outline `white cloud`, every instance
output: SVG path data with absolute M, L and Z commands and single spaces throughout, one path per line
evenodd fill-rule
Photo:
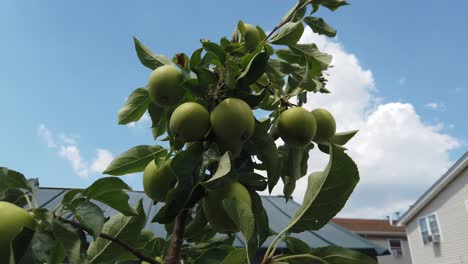
M 89 163 L 82 157 L 77 141 L 79 137 L 67 135 L 61 133 L 55 137 L 51 130 L 47 128 L 44 124 L 40 124 L 38 128 L 38 135 L 46 142 L 48 147 L 51 148 L 57 149 L 59 156 L 69 162 L 75 174 L 84 179 L 89 178 L 90 175 L 94 173 L 101 173 L 114 158 L 112 153 L 105 149 L 96 149 L 96 158 Z
M 37 131 L 39 137 L 41 137 L 46 143 L 49 148 L 53 148 L 57 147 L 51 132 L 44 124 L 40 124 Z
M 335 117 L 338 131 L 345 131 L 353 129 L 360 129 L 359 133 L 346 145 L 349 149 L 348 153 L 358 165 L 360 171 L 361 181 L 342 212 L 338 215 L 366 218 L 380 218 L 406 209 L 414 201 L 439 177 L 448 169 L 453 162 L 449 157 L 449 152 L 460 146 L 461 142 L 457 139 L 443 132 L 443 123 L 435 126 L 426 125 L 410 103 L 389 102 L 385 103 L 375 95 L 376 90 L 372 73 L 369 69 L 363 69 L 355 55 L 346 51 L 341 44 L 315 34 L 307 28 L 301 40 L 302 43 L 315 42 L 322 51 L 332 54 L 334 67 L 329 70 L 329 80 L 327 88 L 333 92 L 329 94 L 311 94 L 305 107 L 310 110 L 319 107 L 327 108 Z M 309 172 L 322 170 L 326 164 L 328 156 L 314 148 L 309 161 Z M 294 200 L 302 202 L 306 188 L 307 176 L 298 182 L 293 196 Z M 281 183 L 274 189 L 274 194 L 281 194 L 283 187 Z
M 442 103 L 434 102 L 430 102 L 425 105 L 425 107 L 433 110 L 443 110 L 441 111 L 445 110 L 445 105 Z
M 105 149 L 97 149 L 96 152 L 97 152 L 97 156 L 91 166 L 91 170 L 95 172 L 102 173 L 114 158 L 113 154 L 109 151 Z

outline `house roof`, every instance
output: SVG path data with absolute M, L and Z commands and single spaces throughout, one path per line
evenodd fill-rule
M 307 231 L 293 235 L 302 240 L 312 247 L 338 246 L 356 250 L 376 256 L 389 254 L 388 250 L 377 245 L 355 234 L 332 222 L 330 222 L 318 231 Z M 269 219 L 270 228 L 277 232 L 282 230 L 289 222 L 292 217 L 300 206 L 299 204 L 291 200 L 286 203 L 284 197 L 274 196 L 262 196 L 263 205 L 268 215 Z M 40 188 L 36 195 L 40 207 L 50 209 L 55 207 L 62 199 L 64 195 L 70 188 Z M 144 208 L 147 215 L 151 220 L 161 207 L 159 203 L 153 206 L 152 200 L 146 196 L 144 192 L 138 191 L 129 192 L 129 203 L 134 206 L 142 199 Z M 145 229 L 149 229 L 158 236 L 165 237 L 166 233 L 163 225 L 156 223 L 151 223 L 149 219 L 145 226 Z M 97 203 L 103 209 L 105 216 L 112 216 L 118 212 L 104 204 Z M 244 247 L 244 244 L 240 236 L 236 236 L 234 245 L 240 247 Z M 269 237 L 262 247 L 269 245 L 272 241 L 272 237 Z M 287 246 L 283 243 L 277 248 L 284 248 Z
M 393 225 L 390 225 L 389 220 L 377 219 L 361 219 L 339 218 L 335 218 L 331 220 L 337 224 L 345 228 L 358 234 L 391 235 L 405 235 L 405 228 Z
M 468 166 L 468 152 L 464 152 L 466 153 L 438 180 L 410 207 L 410 209 L 405 212 L 398 221 L 398 225 L 405 225 L 409 221 L 415 217 L 419 211 L 423 209 L 434 198 Z

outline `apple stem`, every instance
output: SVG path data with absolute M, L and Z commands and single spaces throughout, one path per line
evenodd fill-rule
M 181 252 L 181 248 L 183 243 L 184 237 L 185 227 L 187 215 L 187 209 L 182 209 L 178 214 L 175 219 L 175 221 L 170 243 L 167 256 L 165 257 L 164 264 L 175 264 L 179 263 Z

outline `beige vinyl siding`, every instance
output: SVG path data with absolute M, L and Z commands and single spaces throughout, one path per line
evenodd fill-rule
M 411 259 L 410 252 L 407 240 L 403 238 L 391 238 L 375 237 L 371 237 L 367 236 L 366 239 L 382 247 L 387 248 L 390 252 L 389 241 L 391 239 L 400 239 L 401 241 L 403 256 L 399 257 L 391 256 L 393 255 L 379 256 L 378 259 L 378 264 L 411 264 Z
M 468 198 L 468 168 L 466 168 L 450 183 L 412 219 L 408 222 L 406 227 L 413 263 L 414 264 L 468 264 L 468 210 L 465 205 L 465 202 Z M 423 244 L 418 223 L 418 219 L 432 213 L 436 213 L 442 241 L 438 244 L 431 243 Z

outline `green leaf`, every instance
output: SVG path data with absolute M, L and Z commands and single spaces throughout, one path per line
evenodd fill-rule
M 252 210 L 254 215 L 255 223 L 255 230 L 254 234 L 258 235 L 257 244 L 257 248 L 261 247 L 265 241 L 270 235 L 269 219 L 265 209 L 264 209 L 260 195 L 256 191 L 249 191 L 252 201 Z
M 294 52 L 298 54 L 302 54 L 306 56 L 313 61 L 317 62 L 320 66 L 322 71 L 323 70 L 327 69 L 330 63 L 331 63 L 332 58 L 333 57 L 328 54 L 320 52 L 315 44 L 298 44 L 294 45 L 290 45 L 289 48 Z
M 171 61 L 166 57 L 162 55 L 158 55 L 153 53 L 150 49 L 143 44 L 135 37 L 133 37 L 134 42 L 137 55 L 141 63 L 145 66 L 153 70 L 161 66 L 166 65 L 170 65 Z
M 82 243 L 80 236 L 77 230 L 75 229 L 69 224 L 64 223 L 54 218 L 53 223 L 53 234 L 56 240 L 60 243 L 63 248 L 68 259 L 71 264 L 80 264 L 87 263 L 86 258 L 86 254 L 84 246 Z
M 285 241 L 287 247 L 291 254 L 305 254 L 310 253 L 312 249 L 304 242 L 301 240 L 297 238 L 288 236 L 289 237 L 285 237 L 284 241 Z
M 318 8 L 318 5 L 321 5 L 327 8 L 332 11 L 334 11 L 338 9 L 339 7 L 349 5 L 349 3 L 344 0 L 316 0 L 318 1 L 314 1 L 313 6 L 314 4 L 314 9 Z
M 259 174 L 252 172 L 247 172 L 243 173 L 239 173 L 238 179 L 237 180 L 245 186 L 252 188 L 258 191 L 262 191 L 266 189 L 268 185 L 267 180 L 268 179 Z
M 82 193 L 83 190 L 81 189 L 72 189 L 68 191 L 67 191 L 63 197 L 62 202 L 62 204 L 69 204 L 78 194 Z
M 203 149 L 201 143 L 198 142 L 191 145 L 184 151 L 178 152 L 172 160 L 171 162 L 171 166 L 178 179 L 176 186 L 167 193 L 165 205 L 160 209 L 153 220 L 163 224 L 171 223 L 175 217 L 182 208 L 186 205 L 189 200 L 191 192 L 195 184 L 194 179 L 196 179 L 199 171 L 197 169 L 201 165 L 201 161 L 203 154 Z
M 148 107 L 148 112 L 152 121 L 152 131 L 153 137 L 156 141 L 157 138 L 165 133 L 167 128 L 167 122 L 166 118 L 167 114 L 167 110 L 152 103 L 150 103 Z
M 268 184 L 270 192 L 279 180 L 278 161 L 278 157 L 277 148 L 273 138 L 269 135 L 268 130 L 264 127 L 258 122 L 256 122 L 254 134 L 245 145 L 249 152 L 250 153 L 256 155 L 264 164 L 267 170 L 268 178 Z
M 330 264 L 340 264 L 344 263 L 349 264 L 378 264 L 375 260 L 368 256 L 359 252 L 353 250 L 337 247 L 332 246 L 330 247 L 324 247 L 315 249 L 311 251 L 311 254 L 322 259 L 325 263 Z
M 304 27 L 301 21 L 297 21 L 299 22 L 289 22 L 284 25 L 277 34 L 273 36 L 270 42 L 277 45 L 293 45 L 297 43 L 301 37 L 303 33 L 304 29 Z
M 310 16 L 304 18 L 303 21 L 316 33 L 330 37 L 335 37 L 337 32 L 321 18 L 318 18 Z
M 218 167 L 215 173 L 212 178 L 211 178 L 206 182 L 210 182 L 218 179 L 228 174 L 231 170 L 231 160 L 229 152 L 226 152 L 221 158 L 219 162 Z
M 200 257 L 195 260 L 194 264 L 216 264 L 221 262 L 229 252 L 224 249 L 220 248 L 211 248 L 204 252 Z
M 249 85 L 253 83 L 259 79 L 265 71 L 265 68 L 268 62 L 269 56 L 267 52 L 266 51 L 262 51 L 254 56 L 249 63 L 245 69 L 238 78 L 239 83 L 244 87 Z
M 222 64 L 224 64 L 226 60 L 226 53 L 223 48 L 219 45 L 215 43 L 205 40 L 201 40 L 202 45 L 204 49 L 208 52 L 211 52 L 215 54 Z
M 143 209 L 142 200 L 140 200 L 136 209 L 139 215 L 133 216 L 126 216 L 122 214 L 118 214 L 111 217 L 104 225 L 102 232 L 125 241 L 130 244 L 132 244 L 136 242 L 146 222 L 146 216 Z M 91 242 L 87 251 L 89 263 L 111 263 L 119 258 L 124 252 L 120 246 L 106 239 L 100 237 L 94 241 Z
M 0 167 L 0 198 L 2 198 L 1 196 L 2 192 L 4 193 L 8 189 L 20 189 L 27 190 L 32 192 L 33 190 L 28 181 L 24 176 L 24 175 L 19 172 L 12 170 L 9 169 L 5 167 Z
M 196 96 L 201 97 L 205 96 L 207 90 L 202 87 L 199 83 L 198 79 L 194 78 L 190 79 L 187 79 L 181 84 L 184 89 L 185 89 L 191 93 Z
M 101 209 L 96 205 L 90 202 L 85 202 L 77 207 L 73 212 L 77 219 L 95 239 L 97 239 L 102 230 L 105 220 L 104 215 Z
M 136 88 L 130 95 L 124 105 L 120 110 L 118 114 L 118 124 L 123 125 L 127 124 L 131 122 L 138 121 L 143 115 L 146 111 L 151 101 L 148 92 L 147 88 Z
M 245 262 L 247 257 L 247 253 L 245 249 L 241 248 L 242 249 L 237 249 L 231 252 L 224 258 L 220 264 L 233 264 L 231 263 L 241 264 Z
M 107 174 L 117 176 L 143 171 L 149 162 L 156 157 L 166 157 L 167 151 L 163 147 L 159 146 L 140 145 L 132 148 L 123 153 L 118 156 L 111 162 L 103 173 L 103 174 Z
M 350 131 L 337 133 L 332 137 L 331 141 L 336 144 L 340 145 L 344 145 L 351 139 L 356 135 L 359 130 L 354 130 Z
M 63 246 L 57 241 L 51 233 L 40 230 L 36 230 L 32 239 L 31 244 L 32 254 L 37 263 L 59 264 L 63 263 L 64 257 L 65 259 L 65 254 Z
M 234 198 L 227 198 L 223 200 L 223 207 L 230 218 L 233 222 L 239 229 L 243 235 L 245 241 L 248 241 L 251 237 L 253 233 L 255 225 L 254 224 L 254 217 L 251 208 L 244 202 Z
M 107 177 L 96 180 L 91 186 L 84 190 L 83 195 L 87 197 L 88 199 L 92 199 L 103 203 L 128 216 L 132 215 L 136 215 L 137 212 L 132 208 L 130 206 L 128 202 L 129 196 L 124 190 L 131 191 L 131 188 L 124 182 L 121 179 L 113 177 Z
M 226 67 L 225 80 L 226 84 L 229 88 L 234 89 L 236 86 L 236 79 L 237 77 L 240 73 L 240 69 L 238 65 L 234 60 L 230 59 L 229 59 L 227 60 L 226 61 Z
M 285 64 L 280 64 L 281 61 L 278 60 L 277 65 L 278 63 L 278 70 L 284 74 L 289 74 L 292 72 L 291 69 L 292 64 L 306 65 L 305 64 L 306 60 L 302 54 L 298 54 L 294 52 L 289 49 L 279 49 L 275 51 L 275 54 L 281 59 L 289 63 Z M 284 67 L 289 65 L 289 68 Z
M 200 48 L 198 49 L 192 53 L 190 60 L 190 68 L 193 70 L 197 68 L 201 62 L 202 61 L 201 54 L 203 52 L 203 48 Z
M 288 226 L 288 229 L 292 232 L 299 233 L 308 230 L 318 230 L 331 220 L 343 207 L 354 189 L 359 180 L 359 173 L 356 165 L 350 157 L 341 149 L 334 145 L 330 150 L 330 161 L 323 172 L 316 172 L 311 174 L 308 179 L 308 185 L 302 206 L 298 210 Z

